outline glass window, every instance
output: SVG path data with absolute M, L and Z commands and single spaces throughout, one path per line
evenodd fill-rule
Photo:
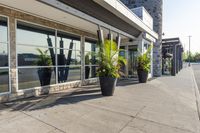
M 97 44 L 97 42 L 95 41 L 87 40 L 86 38 L 85 45 L 85 79 L 92 78 L 96 77 L 96 68 L 98 67 L 98 63 L 96 59 L 96 55 L 98 51 Z
M 3 17 L 0 17 L 0 42 L 3 43 L 7 43 L 8 41 L 8 29 L 7 18 Z
M 29 24 L 23 22 L 19 22 L 18 20 L 17 27 L 17 44 L 21 44 L 30 45 L 46 47 L 55 47 L 55 31 L 53 30 L 38 26 Z
M 9 65 L 8 62 L 8 44 L 6 44 L 0 43 L 0 67 L 7 67 Z
M 4 92 L 8 92 L 9 90 L 9 72 L 8 55 L 8 27 L 7 18 L 5 17 L 1 17 L 0 15 L 0 93 Z
M 55 84 L 58 82 L 61 83 L 69 81 L 80 80 L 81 78 L 81 56 L 80 41 L 80 37 L 75 36 L 62 32 L 58 31 L 55 39 L 55 31 L 50 29 L 39 26 L 18 21 L 17 26 L 17 45 L 18 65 L 18 69 L 19 89 L 25 89 L 48 85 Z M 57 45 L 55 44 L 55 40 L 57 40 Z M 58 77 L 57 82 L 56 81 L 56 77 Z
M 51 65 L 50 66 L 51 66 L 54 65 L 55 61 L 55 49 L 51 48 L 47 48 L 39 47 L 41 48 L 29 46 L 19 45 L 18 47 L 17 45 L 18 61 L 18 66 L 48 66 L 50 65 L 46 64 L 45 62 L 44 64 L 38 63 L 38 61 L 43 59 L 44 61 L 43 57 L 44 58 L 45 56 L 47 61 L 49 59 Z
M 56 58 L 55 53 L 56 55 L 55 48 L 55 31 L 50 29 L 18 21 L 17 26 L 17 44 L 18 66 L 18 84 L 19 89 L 26 89 L 40 86 L 44 86 L 54 84 L 56 83 L 55 72 L 56 74 L 55 60 Z
M 58 82 L 61 83 L 65 82 L 70 81 L 80 80 L 81 78 L 81 67 L 75 66 L 76 67 L 71 67 L 67 66 L 69 67 L 58 67 Z
M 43 67 L 45 68 L 19 68 L 18 71 L 18 79 L 19 89 L 24 89 L 36 87 L 40 86 L 44 86 L 54 84 L 56 83 L 55 75 L 55 71 L 53 70 L 56 68 L 47 67 Z
M 97 76 L 97 72 L 98 66 L 85 66 L 85 79 L 92 78 L 98 77 Z
M 63 32 L 58 31 L 57 38 L 57 46 L 58 48 L 71 49 L 80 51 L 81 47 L 80 49 L 80 37 L 73 36 Z
M 58 82 L 61 83 L 70 81 L 79 80 L 81 79 L 81 71 L 80 67 L 81 63 L 81 54 L 80 37 L 73 36 L 63 32 L 58 31 L 57 37 L 57 42 L 58 50 L 57 48 L 58 66 Z
M 58 65 L 80 65 L 81 63 L 81 52 L 79 51 L 69 50 L 61 49 L 57 49 L 58 59 Z
M 9 69 L 0 69 L 0 93 L 4 92 L 8 92 L 9 90 Z

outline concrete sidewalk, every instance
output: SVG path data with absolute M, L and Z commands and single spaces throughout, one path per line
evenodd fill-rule
M 47 96 L 43 96 L 39 98 L 34 98 L 16 102 L 0 105 L 0 133 L 65 133 L 63 132 L 72 133 L 200 133 L 200 127 L 197 105 L 197 92 L 196 84 L 194 80 L 193 72 L 191 68 L 185 68 L 175 77 L 162 77 L 151 81 L 146 84 L 131 84 L 118 86 L 113 97 L 102 97 L 98 86 L 94 85 L 85 87 L 78 89 L 72 89 L 65 92 L 54 94 Z M 70 96 L 69 93 L 73 93 Z

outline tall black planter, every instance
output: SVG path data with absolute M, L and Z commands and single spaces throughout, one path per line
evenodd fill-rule
M 88 79 L 89 77 L 90 72 L 90 68 L 91 67 L 87 66 L 85 68 L 85 79 Z
M 116 88 L 117 78 L 105 77 L 104 77 L 99 77 L 100 82 L 101 90 L 103 96 L 111 96 L 114 94 L 115 86 Z
M 147 71 L 137 70 L 139 82 L 142 83 L 146 83 L 147 81 L 148 76 L 148 72 Z
M 41 68 L 43 69 L 39 69 L 38 72 L 40 82 L 41 86 L 43 86 L 50 85 L 51 77 L 52 72 L 51 69 L 47 68 Z

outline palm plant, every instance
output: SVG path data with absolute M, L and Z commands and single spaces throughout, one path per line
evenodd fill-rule
M 148 77 L 148 73 L 150 72 L 151 62 L 151 54 L 152 44 L 147 50 L 147 51 L 139 56 L 138 56 L 137 60 L 138 64 L 137 69 L 139 81 L 140 83 L 144 83 L 146 82 Z
M 99 65 L 99 67 L 97 71 L 97 75 L 99 76 L 100 83 L 102 95 L 107 96 L 112 96 L 114 92 L 118 76 L 119 78 L 120 76 L 120 70 L 121 66 L 126 64 L 126 60 L 121 56 L 119 56 L 119 51 L 117 45 L 114 41 L 106 40 L 105 41 L 102 45 L 102 43 L 99 43 L 99 50 L 97 54 L 97 61 Z
M 109 77 L 116 78 L 120 77 L 119 73 L 121 66 L 126 64 L 126 59 L 124 57 L 120 56 L 119 55 L 119 51 L 117 45 L 114 41 L 106 40 L 105 40 L 104 44 L 99 44 L 99 50 L 97 58 L 99 65 L 99 69 L 97 71 L 97 75 L 100 77 Z
M 152 46 L 150 46 L 145 53 L 144 53 L 139 56 L 138 56 L 137 60 L 138 64 L 137 69 L 143 71 L 149 72 L 150 70 L 151 63 L 151 59 L 150 55 L 151 57 L 151 52 Z
M 50 85 L 51 77 L 52 69 L 53 68 L 49 67 L 42 68 L 44 67 L 38 69 L 38 74 L 41 86 Z M 51 66 L 52 64 L 52 62 L 50 56 L 48 54 L 48 50 L 42 51 L 41 49 L 37 48 L 37 50 L 39 53 L 38 59 L 36 63 L 37 63 L 38 66 Z
M 48 54 L 48 50 L 42 51 L 42 50 L 38 48 L 36 49 L 39 53 L 39 54 L 37 62 L 36 62 L 38 66 L 51 66 L 52 64 L 51 58 Z

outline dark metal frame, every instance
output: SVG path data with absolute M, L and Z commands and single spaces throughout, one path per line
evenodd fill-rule
M 166 58 L 166 53 L 169 53 L 173 55 L 172 60 L 172 66 L 171 75 L 175 76 L 183 67 L 183 62 L 182 58 L 183 48 L 182 44 L 179 38 L 169 38 L 167 39 L 163 39 L 162 42 L 162 57 L 165 58 Z M 162 65 L 162 72 L 164 72 L 164 68 Z

